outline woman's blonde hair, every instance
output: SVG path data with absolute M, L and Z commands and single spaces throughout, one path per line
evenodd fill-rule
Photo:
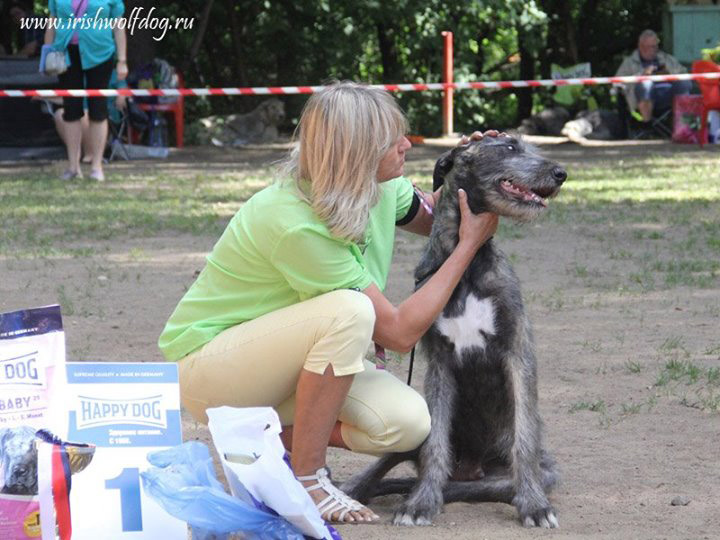
M 304 197 L 335 236 L 357 242 L 363 242 L 370 210 L 379 199 L 378 169 L 382 156 L 407 132 L 407 121 L 395 100 L 384 90 L 351 82 L 336 82 L 311 96 L 304 107 L 295 135 L 298 143 L 285 164 L 285 171 L 293 178 Z M 309 193 L 302 188 L 309 183 Z

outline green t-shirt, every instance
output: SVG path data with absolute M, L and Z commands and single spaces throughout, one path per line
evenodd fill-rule
M 374 282 L 382 291 L 386 284 L 392 256 L 396 222 L 407 214 L 412 202 L 413 188 L 407 179 L 401 177 L 380 184 L 381 194 L 379 201 L 371 210 L 364 243 L 360 245 L 333 236 L 307 203 L 301 199 L 293 182 L 276 183 L 255 194 L 235 215 L 207 258 L 207 264 L 175 309 L 159 339 L 158 345 L 167 359 L 176 361 L 205 344 L 225 329 L 268 313 L 333 290 L 352 288 L 364 289 Z

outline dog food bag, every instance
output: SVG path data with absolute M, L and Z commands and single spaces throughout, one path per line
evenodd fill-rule
M 674 97 L 673 112 L 673 128 L 672 141 L 676 143 L 698 144 L 702 141 L 703 143 L 707 142 L 707 134 L 701 130 L 701 120 L 703 109 L 702 96 L 696 95 L 679 95 Z
M 41 537 L 38 499 L 36 430 L 46 427 L 60 433 L 63 427 L 63 407 L 50 407 L 53 396 L 61 390 L 65 376 L 65 342 L 59 305 L 44 307 L 0 314 L 0 540 L 23 540 Z

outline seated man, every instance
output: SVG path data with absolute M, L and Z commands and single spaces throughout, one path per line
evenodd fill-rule
M 637 49 L 630 56 L 626 57 L 617 71 L 616 76 L 652 75 L 686 73 L 686 68 L 672 56 L 659 50 L 659 40 L 657 34 L 651 30 L 645 30 L 640 34 Z M 661 81 L 657 82 L 649 81 L 644 81 L 639 84 L 624 84 L 624 93 L 631 112 L 638 111 L 642 118 L 643 123 L 652 120 L 653 109 L 668 109 L 672 107 L 673 95 L 688 94 L 691 88 L 691 81 Z

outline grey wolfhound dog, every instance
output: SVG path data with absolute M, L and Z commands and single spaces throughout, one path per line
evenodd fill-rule
M 37 450 L 35 444 L 35 436 L 36 430 L 27 426 L 20 426 L 13 428 L 0 428 L 0 470 L 3 474 L 0 478 L 0 493 L 18 495 L 37 495 Z
M 393 518 L 396 525 L 427 525 L 440 512 L 445 501 L 496 501 L 515 505 L 523 526 L 558 527 L 557 516 L 546 495 L 559 480 L 552 457 L 544 450 L 538 404 L 535 349 L 530 323 L 524 311 L 519 282 L 506 257 L 491 239 L 478 251 L 444 309 L 420 342 L 428 357 L 425 392 L 432 420 L 431 432 L 421 447 L 413 452 L 388 454 L 342 486 L 347 494 L 364 502 L 376 495 L 411 491 Z M 460 217 L 457 189 L 465 189 L 472 213 L 491 212 L 525 222 L 539 216 L 547 206 L 545 199 L 555 195 L 566 178 L 566 170 L 539 155 L 518 139 L 502 136 L 490 137 L 458 147 L 441 156 L 434 169 L 434 190 L 444 183 L 428 245 L 415 272 L 417 288 L 437 270 L 457 246 Z M 412 459 L 418 467 L 418 479 L 381 479 L 395 465 Z

